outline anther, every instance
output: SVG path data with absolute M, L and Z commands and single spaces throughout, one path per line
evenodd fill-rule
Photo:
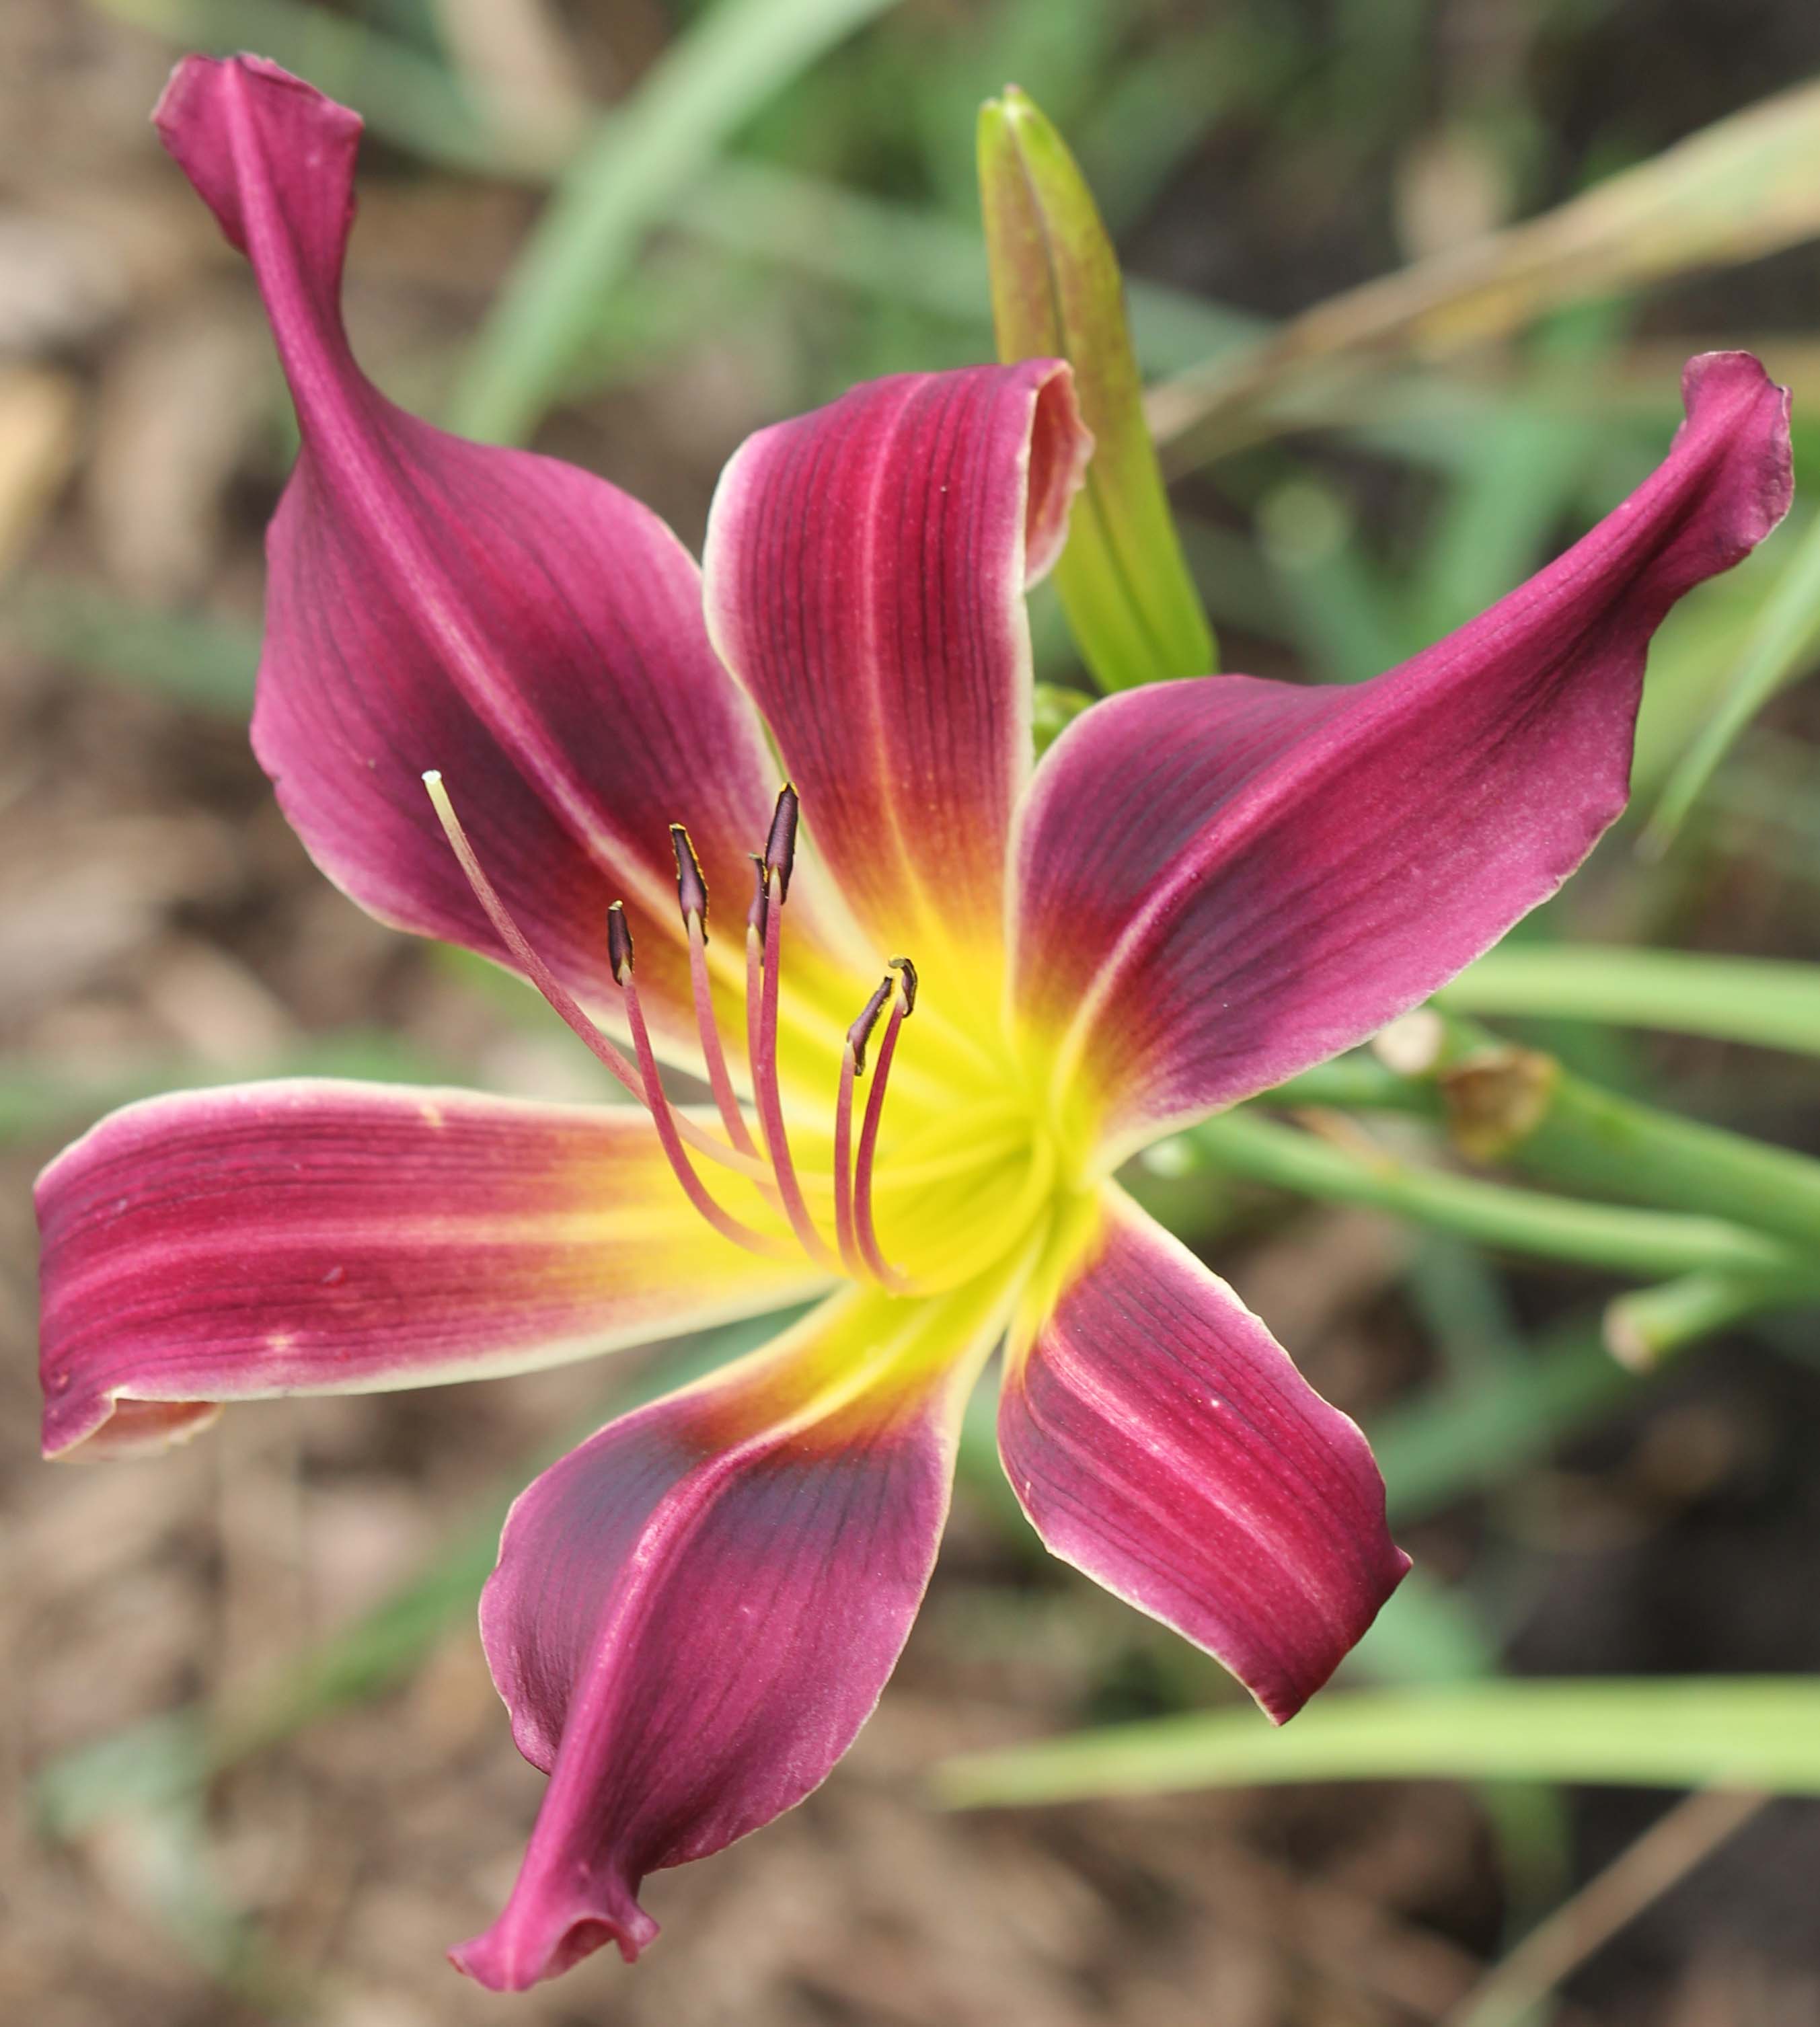
M 903 1017 L 907 1017 L 914 1013 L 918 987 L 918 978 L 916 969 L 911 960 L 905 957 L 894 957 L 888 960 L 889 968 L 899 973 L 902 991 Z
M 867 1043 L 892 994 L 895 981 L 888 977 L 877 988 L 847 1032 L 847 1046 L 853 1052 L 855 1074 L 864 1074 Z
M 670 833 L 676 861 L 679 906 L 686 925 L 692 915 L 700 920 L 705 943 L 708 918 L 708 891 L 700 862 L 685 827 L 678 822 L 670 825 Z
M 764 863 L 767 871 L 777 874 L 780 885 L 780 899 L 787 899 L 794 859 L 800 801 L 792 784 L 786 782 L 778 794 L 765 848 Z
M 616 899 L 609 907 L 607 919 L 609 962 L 615 980 L 622 988 L 627 984 L 633 967 L 633 943 L 622 903 Z

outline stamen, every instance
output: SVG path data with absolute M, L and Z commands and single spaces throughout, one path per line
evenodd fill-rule
M 877 1239 L 873 1211 L 872 1187 L 877 1144 L 887 1082 L 902 1025 L 914 1009 L 917 984 L 915 967 L 908 958 L 894 958 L 888 962 L 899 975 L 889 1020 L 880 1042 L 876 1071 L 868 1096 L 855 1170 L 854 1191 L 857 1244 L 866 1265 L 883 1287 L 894 1293 L 907 1293 L 912 1284 L 884 1261 Z
M 756 891 L 747 918 L 745 1005 L 748 1079 L 756 1093 L 760 1048 L 762 960 L 764 941 L 768 925 L 767 872 L 761 855 L 752 854 L 756 877 Z
M 782 1112 L 777 1064 L 777 1011 L 783 896 L 783 875 L 777 867 L 767 864 L 765 942 L 757 1023 L 752 1022 L 751 996 L 748 993 L 748 1045 L 752 1055 L 751 1072 L 758 1112 L 782 1205 L 800 1244 L 816 1264 L 832 1270 L 837 1265 L 810 1217 L 795 1171 Z M 748 980 L 756 959 L 756 936 L 748 928 Z M 781 812 L 787 796 L 793 805 L 794 792 L 787 788 L 778 800 Z M 774 820 L 772 838 L 777 839 L 778 825 Z
M 793 865 L 799 811 L 799 799 L 792 784 L 786 782 L 777 796 L 765 851 L 764 861 L 767 871 L 777 874 L 781 884 L 781 898 L 787 898 Z
M 837 1243 L 843 1265 L 857 1279 L 862 1267 L 856 1242 L 851 1155 L 853 1091 L 856 1077 L 863 1073 L 866 1046 L 895 983 L 888 976 L 874 991 L 848 1031 L 844 1048 L 836 1109 L 833 1151 L 833 1179 Z
M 708 914 L 708 892 L 703 873 L 685 825 L 673 822 L 669 828 L 677 865 L 679 906 L 685 921 L 692 914 L 700 917 L 705 942 Z
M 615 901 L 608 911 L 608 954 L 615 980 L 622 989 L 645 1097 L 663 1150 L 692 1206 L 717 1232 L 733 1243 L 765 1257 L 788 1257 L 790 1248 L 759 1232 L 725 1210 L 711 1195 L 691 1163 L 678 1131 L 680 1121 L 663 1090 L 634 982 L 632 939 L 622 903 Z
M 758 1153 L 733 1090 L 714 1010 L 706 957 L 708 891 L 700 862 L 685 826 L 673 823 L 670 831 L 677 862 L 678 896 L 688 941 L 692 991 L 700 1043 L 712 1095 L 729 1137 L 740 1153 L 755 1159 Z
M 552 1007 L 590 1050 L 634 1097 L 646 1101 L 643 1080 L 633 1064 L 599 1029 L 530 944 L 482 869 L 455 811 L 439 770 L 430 770 L 421 777 L 453 853 L 490 923 L 518 965 Z M 751 1159 L 722 1146 L 686 1118 L 677 1120 L 681 1135 L 706 1156 L 727 1166 L 748 1169 Z

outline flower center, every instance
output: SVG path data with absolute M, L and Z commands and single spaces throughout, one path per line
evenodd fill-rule
M 893 1139 L 888 1165 L 880 1161 L 888 1088 L 904 1025 L 917 1007 L 920 979 L 910 958 L 895 956 L 843 1038 L 829 1128 L 792 1135 L 785 1119 L 778 1066 L 779 1006 L 785 919 L 800 809 L 792 785 L 781 791 L 762 851 L 751 854 L 756 878 L 745 925 L 745 1054 L 750 1111 L 736 1093 L 713 1005 L 707 956 L 709 900 L 706 877 L 685 825 L 670 825 L 702 1066 L 725 1138 L 677 1109 L 665 1092 L 637 983 L 632 935 L 622 902 L 613 903 L 606 921 L 609 962 L 634 1050 L 630 1061 L 598 1028 L 530 945 L 478 862 L 437 772 L 423 777 L 452 849 L 500 940 L 551 1006 L 649 1113 L 666 1157 L 692 1205 L 722 1238 L 766 1257 L 806 1257 L 815 1266 L 900 1295 L 936 1294 L 984 1272 L 1028 1235 L 1055 1194 L 1058 1166 L 1053 1142 L 1010 1079 L 957 1080 L 943 1103 Z M 696 1163 L 699 1157 L 715 1165 L 712 1188 Z

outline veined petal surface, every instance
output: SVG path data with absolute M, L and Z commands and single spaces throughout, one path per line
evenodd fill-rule
M 1285 1721 L 1329 1678 L 1410 1566 L 1387 1530 L 1383 1482 L 1357 1426 L 1314 1392 L 1263 1324 L 1207 1267 L 1118 1191 L 1107 1190 L 1092 1233 L 1048 1316 L 1011 1346 L 1001 1399 L 999 1439 L 1007 1475 L 1040 1536 L 1053 1553 L 1210 1652 L 1243 1681 L 1270 1718 Z
M 1013 809 L 1030 771 L 1030 648 L 1023 593 L 1058 555 L 1091 442 L 1079 421 L 1066 366 L 1032 361 L 880 380 L 856 388 L 825 408 L 761 431 L 743 445 L 723 473 L 711 517 L 704 562 L 709 626 L 718 648 L 762 711 L 803 799 L 805 819 L 843 893 L 885 954 L 908 947 L 926 969 L 949 947 L 966 954 L 968 990 L 989 1004 L 1002 962 L 1004 861 Z
M 716 1851 L 796 1804 L 821 1781 L 871 1711 L 903 1645 L 925 1586 L 947 1512 L 959 1415 L 966 1391 L 1002 1325 L 1009 1292 L 1002 1275 L 951 1296 L 923 1301 L 845 1290 L 762 1353 L 610 1425 L 538 1479 L 514 1507 L 482 1606 L 482 1637 L 522 1752 L 552 1777 L 516 1887 L 494 1925 L 452 1953 L 459 1967 L 494 1989 L 522 1989 L 612 1941 L 632 1959 L 657 1932 L 636 1897 L 646 1874 Z
M 360 123 L 356 115 L 262 59 L 191 57 L 175 71 L 156 117 L 165 144 L 255 271 L 301 422 L 301 453 L 269 532 L 268 620 L 252 737 L 286 815 L 327 874 L 382 921 L 501 957 L 500 944 L 449 850 L 420 780 L 439 769 L 482 862 L 533 945 L 585 1002 L 615 1010 L 603 925 L 608 903 L 623 897 L 637 933 L 644 1001 L 659 1033 L 691 1057 L 694 1030 L 668 825 L 687 823 L 725 919 L 741 923 L 777 781 L 757 718 L 708 645 L 696 563 L 655 515 L 602 480 L 552 459 L 463 441 L 405 414 L 360 372 L 342 330 L 338 300 Z M 710 943 L 726 973 L 723 1018 L 735 1036 L 740 937 Z M 814 918 L 812 899 L 792 911 L 799 939 Z
M 1110 1162 L 1161 1131 L 1252 1094 L 1363 1039 L 1447 980 L 1563 882 L 1622 807 L 1648 637 L 1678 596 L 1740 560 L 1786 512 L 1791 488 L 1786 395 L 1748 354 L 1719 353 L 1693 360 L 1683 384 L 1689 416 L 1664 463 L 1641 489 L 1554 564 L 1462 630 L 1400 668 L 1356 688 L 1311 689 L 1232 676 L 1157 685 L 1100 702 L 1074 722 L 1043 759 L 1020 819 L 1014 979 L 1021 1017 L 1084 1080 Z
M 301 1079 L 157 1098 L 113 1113 L 47 1167 L 36 1187 L 42 1245 L 42 1371 L 47 1455 L 120 1453 L 159 1447 L 212 1420 L 223 1401 L 288 1394 L 375 1391 L 525 1370 L 785 1305 L 820 1285 L 805 1265 L 756 1257 L 707 1230 L 677 1191 L 648 1116 L 631 1108 L 537 1106 L 454 1091 Z

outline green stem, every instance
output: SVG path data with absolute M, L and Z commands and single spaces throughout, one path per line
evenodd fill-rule
M 1603 1327 L 1604 1340 L 1613 1355 L 1633 1371 L 1648 1371 L 1687 1345 L 1770 1308 L 1814 1298 L 1815 1284 L 1810 1281 L 1782 1282 L 1778 1279 L 1700 1272 L 1620 1297 L 1608 1307 Z
M 1722 1219 L 1581 1202 L 1404 1163 L 1390 1154 L 1364 1159 L 1320 1139 L 1247 1113 L 1230 1113 L 1204 1122 L 1183 1136 L 1205 1158 L 1230 1172 L 1328 1200 L 1375 1205 L 1495 1246 L 1574 1261 L 1586 1266 L 1652 1277 L 1676 1276 L 1700 1269 L 1726 1273 L 1800 1273 L 1800 1258 L 1774 1239 Z
M 1535 1113 L 1501 1143 L 1498 1156 L 1527 1176 L 1557 1187 L 1700 1215 L 1722 1206 L 1726 1221 L 1757 1228 L 1795 1244 L 1800 1264 L 1820 1270 L 1820 1161 L 1609 1091 L 1566 1070 L 1553 1058 L 1531 1054 L 1540 1100 Z M 1255 1102 L 1275 1107 L 1327 1106 L 1443 1116 L 1446 1075 L 1473 1058 L 1511 1052 L 1511 1044 L 1475 1021 L 1444 1015 L 1437 1053 L 1422 1071 L 1404 1075 L 1363 1051 L 1338 1058 L 1279 1085 Z
M 1797 1246 L 1796 1264 L 1820 1269 L 1820 1161 L 1731 1132 L 1680 1117 L 1591 1084 L 1556 1065 L 1538 1116 L 1504 1146 L 1503 1156 L 1527 1174 L 1557 1187 L 1698 1213 L 1722 1205 L 1726 1218 L 1776 1235 Z M 1445 1048 L 1435 1067 L 1440 1073 L 1476 1052 L 1508 1047 L 1476 1023 L 1449 1017 Z
M 1820 966 L 1800 962 L 1596 945 L 1506 944 L 1471 966 L 1436 996 L 1440 1006 L 1467 1012 L 1585 1019 L 1709 1036 L 1820 1055 Z

